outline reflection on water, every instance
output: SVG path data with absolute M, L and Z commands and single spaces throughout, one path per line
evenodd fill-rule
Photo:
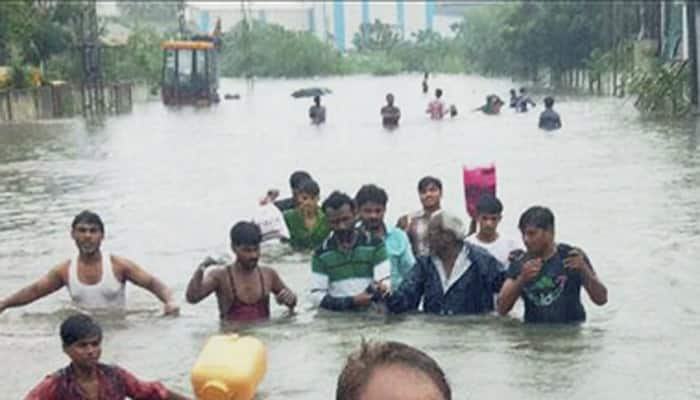
M 189 369 L 210 334 L 234 330 L 259 337 L 268 346 L 269 366 L 258 399 L 331 399 L 344 358 L 364 339 L 400 340 L 423 349 L 436 358 L 447 372 L 457 398 L 557 399 L 566 398 L 683 399 L 700 396 L 695 335 L 700 323 L 696 294 L 700 279 L 694 260 L 700 258 L 697 240 L 700 230 L 700 159 L 698 155 L 698 122 L 642 120 L 626 102 L 608 98 L 559 96 L 556 107 L 563 119 L 564 130 L 547 134 L 536 129 L 536 113 L 490 116 L 464 111 L 454 120 L 428 121 L 424 111 L 429 98 L 419 93 L 420 75 L 382 78 L 355 77 L 300 81 L 260 81 L 247 90 L 242 81 L 224 81 L 222 92 L 243 92 L 241 101 L 225 101 L 213 108 L 166 109 L 156 102 L 136 106 L 133 113 L 90 124 L 72 120 L 0 127 L 0 292 L 5 295 L 34 280 L 75 251 L 68 232 L 72 216 L 86 208 L 100 212 L 106 224 L 105 250 L 133 259 L 168 283 L 183 303 L 186 284 L 197 263 L 207 255 L 230 257 L 227 231 L 235 220 L 249 218 L 258 198 L 271 186 L 286 192 L 289 172 L 306 168 L 320 183 L 323 196 L 338 188 L 352 195 L 362 184 L 373 182 L 389 192 L 388 223 L 419 206 L 415 185 L 421 176 L 432 174 L 444 180 L 444 209 L 462 211 L 461 166 L 496 162 L 499 194 L 506 206 L 501 231 L 513 235 L 519 213 L 534 203 L 551 206 L 557 217 L 557 239 L 584 247 L 610 291 L 610 303 L 601 309 L 586 302 L 589 320 L 579 327 L 523 327 L 517 307 L 511 318 L 484 317 L 384 316 L 373 314 L 316 314 L 301 304 L 295 315 L 285 315 L 286 309 L 273 305 L 271 321 L 244 327 L 221 326 L 214 296 L 197 305 L 183 304 L 180 318 L 163 318 L 157 299 L 139 288 L 128 286 L 129 312 L 122 316 L 98 316 L 106 331 L 102 359 L 122 365 L 145 379 L 159 379 L 182 392 L 189 392 Z M 32 304 L 0 315 L 0 355 L 8 366 L 3 381 L 7 398 L 19 398 L 46 374 L 66 364 L 56 329 L 71 310 L 65 290 Z M 445 89 L 445 101 L 465 111 L 480 105 L 486 93 L 508 93 L 512 82 L 472 77 L 435 76 L 430 85 Z M 310 254 L 293 254 L 282 245 L 265 245 L 262 263 L 275 267 L 303 301 L 308 286 Z M 324 98 L 329 123 L 310 127 L 306 114 L 310 101 L 290 98 L 291 91 L 310 84 L 332 88 L 333 94 Z M 379 110 L 387 91 L 392 91 L 402 112 L 401 127 L 391 132 L 381 128 Z

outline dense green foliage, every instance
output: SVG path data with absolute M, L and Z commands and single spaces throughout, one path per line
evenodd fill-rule
M 251 23 L 241 22 L 223 36 L 222 40 L 223 44 L 221 59 L 221 73 L 225 76 L 244 76 L 249 75 L 273 77 L 290 77 L 337 74 L 342 72 L 341 67 L 342 56 L 332 47 L 323 43 L 310 33 L 289 31 L 278 25 L 255 22 Z

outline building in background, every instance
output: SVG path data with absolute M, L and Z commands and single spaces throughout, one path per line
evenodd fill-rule
M 319 38 L 332 44 L 341 51 L 351 50 L 353 37 L 362 23 L 370 23 L 376 20 L 392 25 L 406 38 L 421 30 L 430 29 L 448 37 L 454 35 L 451 26 L 461 20 L 464 10 L 470 5 L 457 1 L 420 1 L 398 0 L 377 2 L 368 0 L 352 1 L 334 0 L 336 1 L 239 1 L 233 2 L 187 1 L 186 18 L 196 24 L 202 32 L 211 32 L 217 19 L 221 19 L 222 31 L 228 31 L 246 16 L 248 19 L 278 24 L 290 30 L 311 32 Z

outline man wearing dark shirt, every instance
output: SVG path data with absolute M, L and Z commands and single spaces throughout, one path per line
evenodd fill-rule
M 552 97 L 549 96 L 544 99 L 545 106 L 545 110 L 540 114 L 538 127 L 541 129 L 550 130 L 555 130 L 561 128 L 562 124 L 559 114 L 553 110 L 554 100 Z
M 380 113 L 382 117 L 382 123 L 384 127 L 389 128 L 394 128 L 398 126 L 399 120 L 401 116 L 400 109 L 394 105 L 394 95 L 390 93 L 386 95 L 386 99 L 387 105 L 381 108 Z
M 498 296 L 497 308 L 500 315 L 505 315 L 511 310 L 518 297 L 522 297 L 525 305 L 525 322 L 554 323 L 565 323 L 582 322 L 587 318 L 580 297 L 580 288 L 584 288 L 595 305 L 604 305 L 607 301 L 607 289 L 598 278 L 589 260 L 582 250 L 562 243 L 556 244 L 554 240 L 554 216 L 548 208 L 536 206 L 528 209 L 520 217 L 519 226 L 527 252 L 519 254 L 511 263 L 507 273 L 507 278 Z

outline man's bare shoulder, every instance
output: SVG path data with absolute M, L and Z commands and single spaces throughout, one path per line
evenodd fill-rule
M 205 271 L 205 274 L 208 278 L 216 280 L 226 280 L 228 276 L 228 271 L 229 265 L 216 265 L 209 268 Z
M 54 274 L 58 276 L 63 282 L 67 282 L 68 280 L 68 273 L 70 264 L 72 260 L 71 259 L 67 259 L 67 260 L 61 262 L 54 266 L 49 272 L 49 274 Z

